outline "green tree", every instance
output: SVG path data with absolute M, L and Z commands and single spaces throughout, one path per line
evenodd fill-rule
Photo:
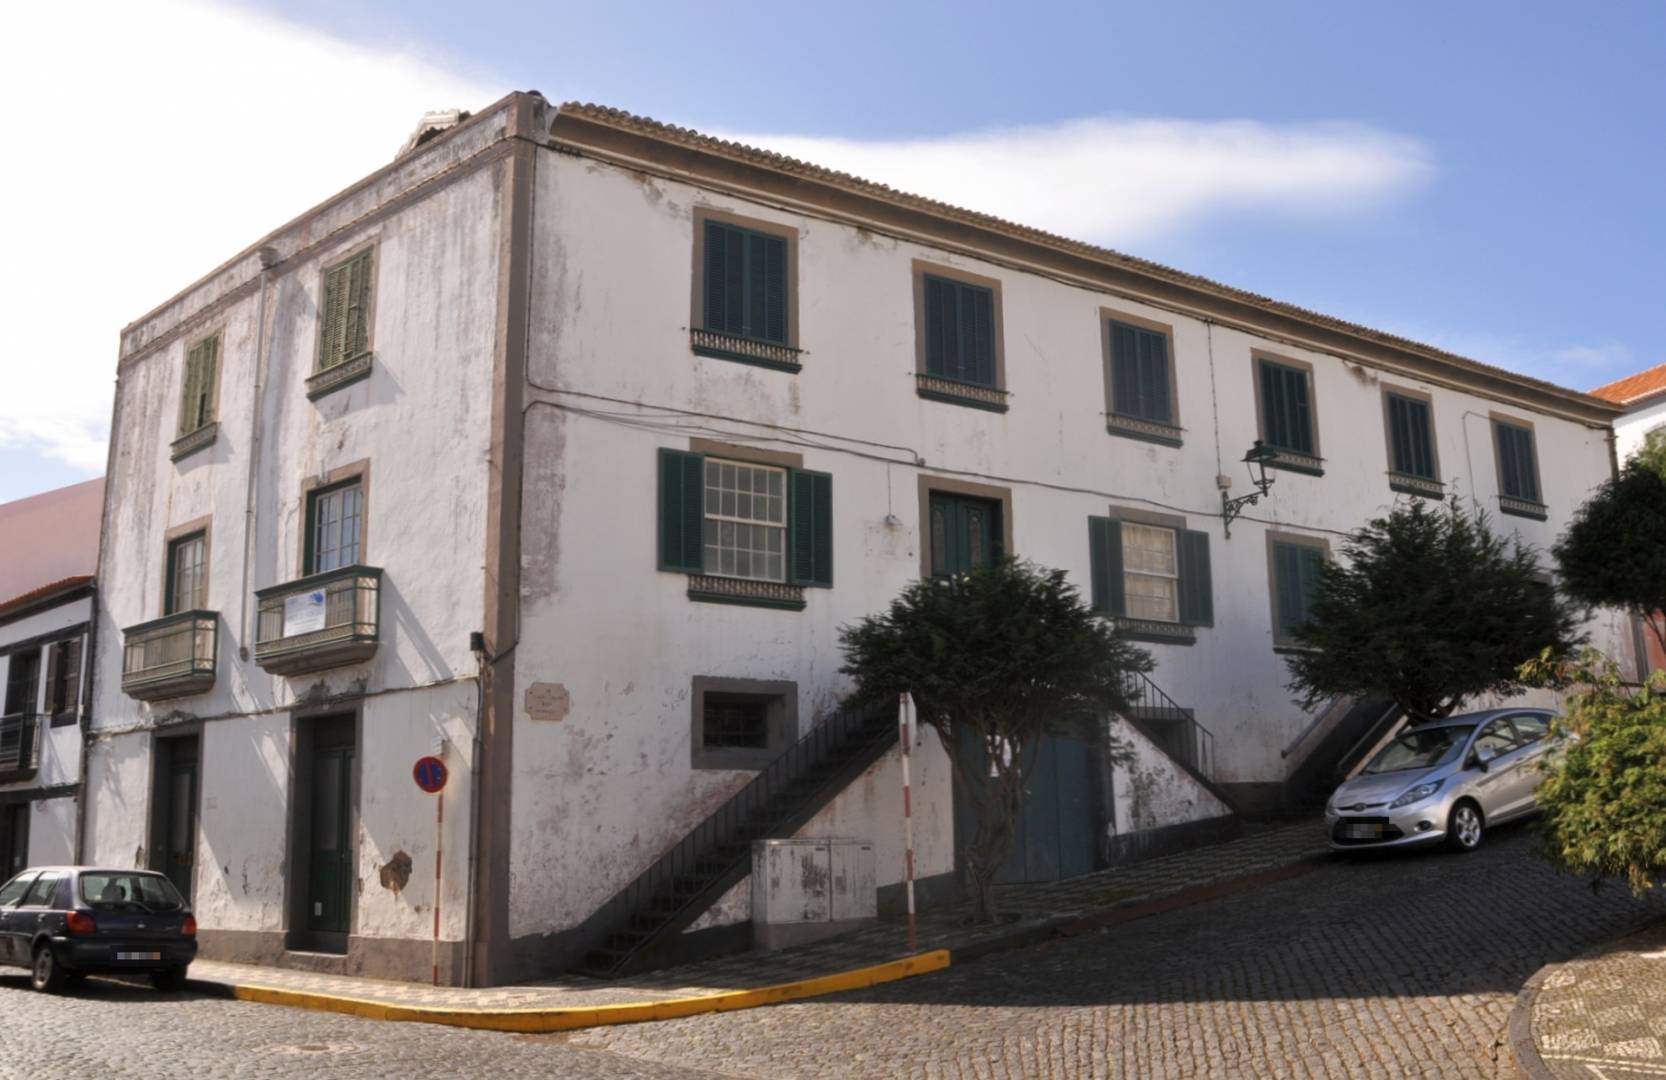
M 1568 700 L 1566 721 L 1558 722 L 1576 735 L 1550 763 L 1537 798 L 1545 813 L 1536 830 L 1537 849 L 1561 872 L 1590 877 L 1595 884 L 1607 879 L 1623 879 L 1639 897 L 1666 880 L 1666 681 L 1659 677 L 1640 688 L 1622 683 L 1615 665 L 1591 651 L 1578 663 L 1556 671 L 1556 681 L 1577 683 L 1582 688 Z M 1549 665 L 1537 665 L 1542 678 Z
M 1652 437 L 1649 446 L 1613 477 L 1605 481 L 1578 511 L 1572 523 L 1554 548 L 1564 590 L 1575 600 L 1592 607 L 1607 606 L 1623 609 L 1640 618 L 1666 649 L 1666 630 L 1659 613 L 1666 610 L 1666 476 L 1660 440 Z
M 912 693 L 919 721 L 935 730 L 952 763 L 956 782 L 975 812 L 976 835 L 966 850 L 966 876 L 981 920 L 995 921 L 994 880 L 1010 852 L 1040 737 L 1051 732 L 1087 737 L 1115 758 L 1126 751 L 1110 738 L 1102 721 L 1108 711 L 1126 708 L 1129 674 L 1151 669 L 1150 655 L 1122 640 L 1113 625 L 1094 615 L 1062 572 L 1008 559 L 965 574 L 924 579 L 909 584 L 883 614 L 870 616 L 840 630 L 847 663 L 841 670 L 855 678 L 859 700 L 893 702 L 904 691 Z
M 1521 689 L 1520 665 L 1547 649 L 1554 656 L 1567 656 L 1579 642 L 1574 614 L 1540 573 L 1533 548 L 1494 533 L 1484 512 L 1466 512 L 1454 501 L 1437 508 L 1415 499 L 1351 534 L 1342 546 L 1343 560 L 1325 565 L 1309 607 L 1309 622 L 1293 631 L 1301 650 L 1287 657 L 1292 689 L 1309 709 L 1336 695 L 1389 698 L 1403 708 L 1413 724 L 1448 716 L 1466 699 L 1486 692 L 1507 694 Z

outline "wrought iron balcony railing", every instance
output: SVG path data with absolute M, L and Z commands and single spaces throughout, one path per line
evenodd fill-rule
M 150 701 L 189 696 L 206 692 L 215 682 L 219 615 L 213 611 L 194 610 L 178 613 L 124 629 L 122 690 L 132 698 Z
M 354 565 L 256 591 L 259 608 L 255 650 L 255 662 L 266 671 L 281 675 L 301 674 L 364 662 L 374 655 L 379 642 L 380 569 Z
M 0 717 L 0 776 L 7 780 L 23 779 L 33 774 L 37 770 L 39 754 L 39 725 L 37 716 L 29 713 L 16 713 Z

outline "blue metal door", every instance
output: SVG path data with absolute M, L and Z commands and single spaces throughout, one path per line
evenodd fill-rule
M 1001 883 L 1047 882 L 1081 875 L 1096 869 L 1098 820 L 1093 797 L 1093 744 L 1081 739 L 1053 734 L 1026 748 L 1024 760 L 1032 763 L 1025 800 L 1016 825 L 1014 845 L 997 879 Z M 957 865 L 961 864 L 960 854 L 975 838 L 976 822 L 970 799 L 957 786 L 955 798 Z M 985 769 L 987 756 L 974 752 L 974 760 Z

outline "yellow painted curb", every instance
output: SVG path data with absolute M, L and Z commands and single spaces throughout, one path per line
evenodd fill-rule
M 657 1021 L 807 999 L 907 978 L 950 967 L 951 957 L 949 950 L 933 950 L 880 964 L 815 978 L 765 987 L 654 1001 L 581 1007 L 506 1009 L 476 1009 L 402 1005 L 364 999 L 254 985 L 234 985 L 231 993 L 239 1000 L 338 1013 L 376 1020 L 432 1023 L 481 1030 L 527 1033 L 543 1033 L 636 1022 Z

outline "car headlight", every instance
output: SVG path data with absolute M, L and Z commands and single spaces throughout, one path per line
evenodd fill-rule
M 1418 785 L 1404 792 L 1390 804 L 1389 809 L 1397 809 L 1429 797 L 1438 791 L 1443 781 L 1436 781 Z

